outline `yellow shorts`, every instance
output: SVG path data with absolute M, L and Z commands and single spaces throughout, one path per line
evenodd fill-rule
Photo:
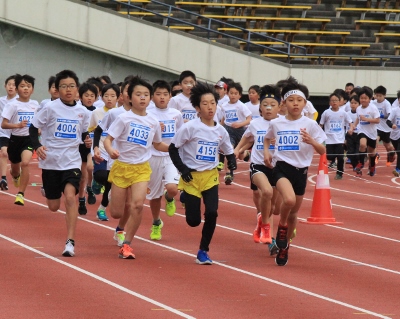
M 108 179 L 109 182 L 112 183 L 121 188 L 127 188 L 132 185 L 136 183 L 149 181 L 151 174 L 151 168 L 148 162 L 140 164 L 131 164 L 123 163 L 117 160 L 113 164 L 110 171 Z
M 200 198 L 202 197 L 202 192 L 207 190 L 211 188 L 216 185 L 219 185 L 219 176 L 217 168 L 212 169 L 214 170 L 210 170 L 199 172 L 191 172 L 193 179 L 190 183 L 185 183 L 181 177 L 178 185 L 178 190 L 183 190 L 187 193 Z

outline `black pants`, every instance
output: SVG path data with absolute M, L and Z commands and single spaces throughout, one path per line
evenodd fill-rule
M 209 245 L 212 239 L 215 229 L 216 225 L 216 221 L 218 216 L 217 209 L 218 211 L 218 185 L 213 187 L 203 192 L 202 191 L 203 201 L 205 207 L 204 220 L 205 220 L 202 231 L 202 237 L 200 243 L 200 249 L 205 251 L 209 251 Z M 188 225 L 192 227 L 196 227 L 200 225 L 201 221 L 201 198 L 185 193 L 185 209 L 186 221 Z
M 343 144 L 328 144 L 326 145 L 327 159 L 331 161 L 335 161 L 335 158 L 337 158 L 337 174 L 341 176 L 343 175 L 344 169 L 344 151 Z M 335 155 L 330 155 L 333 154 Z
M 391 140 L 392 143 L 397 154 L 397 157 L 396 168 L 399 168 L 400 170 L 400 141 L 398 140 Z
M 108 196 L 109 193 L 111 189 L 111 184 L 108 180 L 109 171 L 105 170 L 97 170 L 93 175 L 94 180 L 99 184 L 104 186 L 105 188 L 102 198 L 101 205 L 105 207 L 107 207 L 109 203 Z
M 351 134 L 353 135 L 346 134 L 347 153 L 347 157 L 350 159 L 352 167 L 354 168 L 357 166 L 359 159 L 359 155 L 354 155 L 359 153 L 359 141 L 356 133 Z

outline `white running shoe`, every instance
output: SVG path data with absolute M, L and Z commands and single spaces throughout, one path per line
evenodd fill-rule
M 75 255 L 74 252 L 74 245 L 71 244 L 73 243 L 67 242 L 65 246 L 65 248 L 62 254 L 63 256 L 68 257 L 73 257 Z

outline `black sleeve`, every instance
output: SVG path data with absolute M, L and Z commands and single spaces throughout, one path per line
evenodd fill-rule
M 102 128 L 98 125 L 94 131 L 93 148 L 94 149 L 95 147 L 99 147 L 99 144 L 102 132 L 103 132 Z
M 32 123 L 29 128 L 29 134 L 34 150 L 42 146 L 40 142 L 39 141 L 39 137 L 38 128 L 36 128 Z
M 82 139 L 83 142 L 85 140 L 88 135 L 89 137 L 89 132 L 87 131 L 85 132 L 83 132 L 81 137 Z
M 232 169 L 236 170 L 237 166 L 237 163 L 236 158 L 234 154 L 228 154 L 230 155 L 226 155 L 227 163 L 228 163 L 228 167 L 232 167 L 232 166 L 235 168 L 229 168 Z
M 190 169 L 182 162 L 182 160 L 179 154 L 178 148 L 175 147 L 175 144 L 171 143 L 169 146 L 169 154 L 173 163 L 180 173 L 182 174 L 186 172 L 195 171 Z
M 386 123 L 391 129 L 393 125 L 393 123 L 389 120 L 387 120 Z

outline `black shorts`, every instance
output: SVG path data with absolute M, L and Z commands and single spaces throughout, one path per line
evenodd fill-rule
M 4 137 L 0 137 L 0 148 L 3 147 L 8 147 L 9 145 L 9 141 L 10 139 L 6 137 L 2 136 Z
M 379 130 L 377 130 L 377 133 L 381 141 L 382 141 L 387 144 L 391 142 L 390 137 L 390 132 L 386 132 Z
M 224 126 L 224 127 L 227 131 L 229 135 L 231 144 L 235 147 L 238 145 L 246 129 L 242 127 L 238 128 L 233 128 L 229 126 L 225 125 Z
M 264 165 L 250 163 L 250 186 L 251 190 L 257 190 L 258 188 L 252 181 L 252 179 L 255 174 L 262 173 L 267 177 L 269 182 L 272 185 L 270 186 L 275 186 L 275 184 L 273 182 L 273 169 L 270 168 Z
M 359 133 L 358 136 L 358 142 L 359 140 L 359 143 L 362 138 L 366 138 L 367 140 L 367 146 L 375 149 L 376 147 L 376 140 L 374 140 L 370 138 L 366 135 L 363 133 Z
M 81 158 L 82 162 L 87 162 L 88 155 L 90 154 L 91 150 L 90 148 L 87 148 L 85 144 L 80 144 L 79 147 L 79 151 Z
M 33 152 L 33 146 L 31 140 L 29 136 L 17 136 L 11 135 L 9 142 L 9 145 L 7 151 L 9 159 L 11 163 L 16 164 L 21 162 L 21 155 L 23 151 L 27 150 Z
M 275 186 L 279 179 L 284 178 L 288 179 L 292 185 L 295 195 L 300 196 L 304 195 L 307 183 L 307 179 L 308 167 L 301 168 L 297 168 L 287 163 L 282 161 L 278 161 L 273 171 L 273 178 Z
M 75 169 L 63 170 L 64 171 L 56 170 L 52 170 L 42 169 L 42 177 L 43 187 L 45 191 L 46 198 L 50 200 L 59 199 L 64 191 L 66 184 L 70 184 L 74 186 L 76 190 L 74 194 L 78 194 L 79 190 L 79 186 L 81 177 L 81 173 L 80 169 L 76 168 Z

